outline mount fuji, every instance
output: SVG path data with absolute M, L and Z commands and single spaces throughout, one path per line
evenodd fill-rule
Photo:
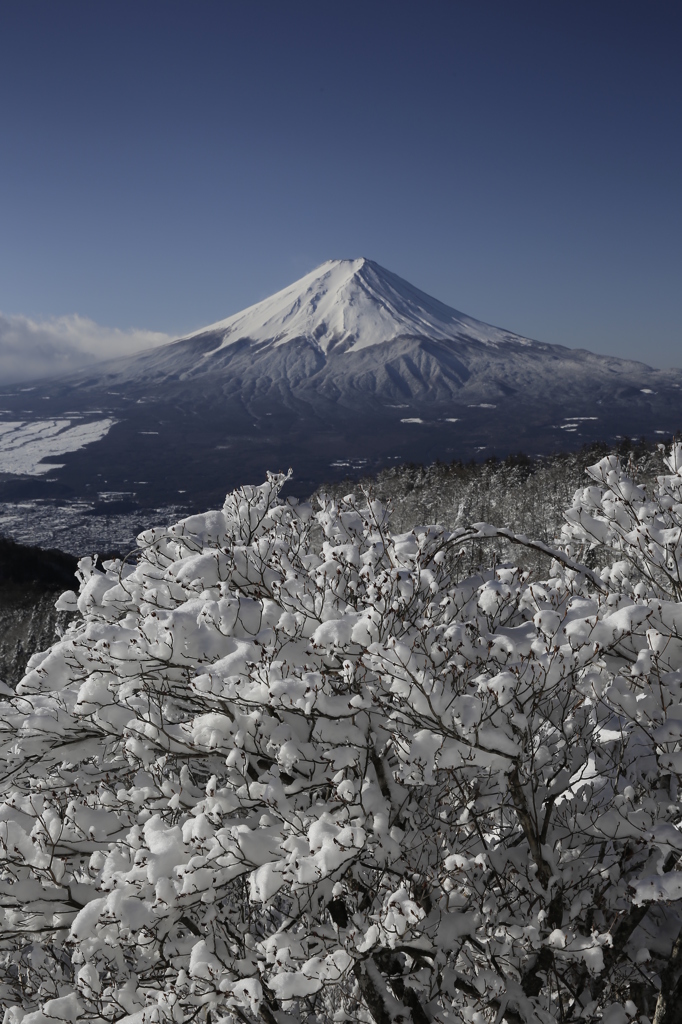
M 533 454 L 574 447 L 593 439 L 675 433 L 682 425 L 682 370 L 655 370 L 642 363 L 534 341 L 476 320 L 438 301 L 369 259 L 331 260 L 283 290 L 237 314 L 162 347 L 99 364 L 77 374 L 3 394 L 4 416 L 28 431 L 50 421 L 73 433 L 75 423 L 94 439 L 74 451 L 51 449 L 36 470 L 0 462 L 0 489 L 16 489 L 19 478 L 32 474 L 31 487 L 64 494 L 127 493 L 143 504 L 177 500 L 179 494 L 198 501 L 216 501 L 230 486 L 262 479 L 266 469 L 294 468 L 296 490 L 301 494 L 325 480 L 397 462 L 482 458 L 522 451 Z

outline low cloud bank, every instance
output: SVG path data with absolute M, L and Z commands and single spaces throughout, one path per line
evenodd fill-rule
M 7 315 L 0 313 L 0 386 L 70 373 L 98 361 L 128 355 L 169 342 L 173 337 L 160 332 L 133 329 L 123 330 L 103 327 L 85 317 L 75 314 L 38 321 L 19 315 Z

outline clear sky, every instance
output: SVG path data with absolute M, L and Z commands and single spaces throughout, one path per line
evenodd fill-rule
M 145 331 L 177 335 L 229 315 L 297 279 L 326 258 L 367 256 L 471 316 L 546 341 L 638 358 L 657 366 L 682 365 L 682 5 L 628 0 L 4 0 L 0 6 L 0 344 L 67 344 L 70 328 L 93 353 L 110 355 L 157 337 Z M 82 340 L 91 320 L 95 341 Z

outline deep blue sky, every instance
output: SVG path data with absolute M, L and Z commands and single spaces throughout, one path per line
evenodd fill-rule
M 5 0 L 0 7 L 0 312 L 36 318 L 76 313 L 108 326 L 144 328 L 178 334 L 228 315 L 284 286 L 327 258 L 366 255 L 470 315 L 542 340 L 643 359 L 657 366 L 681 365 L 682 7 L 677 3 L 617 0 L 355 2 L 163 0 Z

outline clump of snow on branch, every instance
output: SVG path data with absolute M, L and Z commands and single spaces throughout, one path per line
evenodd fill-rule
M 450 532 L 436 525 L 393 536 L 386 510 L 369 496 L 307 505 L 279 498 L 284 476 L 230 493 L 223 508 L 142 534 L 136 563 L 80 561 L 80 592 L 62 595 L 58 606 L 77 612 L 66 634 L 47 652 L 34 656 L 17 691 L 2 689 L 0 841 L 0 996 L 7 1024 L 70 1022 L 266 1022 L 508 1022 L 673 1020 L 682 970 L 682 892 L 679 776 L 682 771 L 682 446 L 675 446 L 656 488 L 647 494 L 611 456 L 590 469 L 591 485 L 577 494 L 547 580 L 538 583 L 510 565 L 466 572 L 468 542 L 498 536 L 522 546 L 533 542 L 483 523 Z M 611 554 L 606 569 L 590 570 L 580 560 L 595 545 Z

